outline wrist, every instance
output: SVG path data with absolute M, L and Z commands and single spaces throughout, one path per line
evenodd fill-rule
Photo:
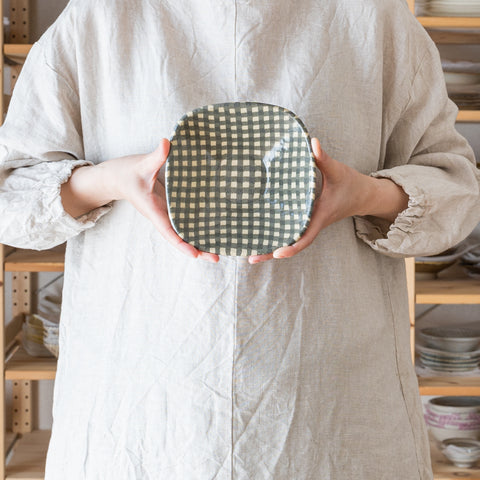
M 97 178 L 98 187 L 99 187 L 106 202 L 107 203 L 114 200 L 120 200 L 122 197 L 119 187 L 116 181 L 116 175 L 112 172 L 113 168 L 113 160 L 107 160 L 98 164 L 94 168 L 96 169 L 95 174 Z
M 409 197 L 403 188 L 388 178 L 378 178 L 365 176 L 366 187 L 365 190 L 365 199 L 362 203 L 363 206 L 361 215 L 375 216 L 393 222 L 399 214 L 407 208 Z

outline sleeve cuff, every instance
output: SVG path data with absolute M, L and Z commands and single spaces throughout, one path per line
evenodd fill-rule
M 393 257 L 399 257 L 412 256 L 412 250 L 416 242 L 417 237 L 423 237 L 424 235 L 421 231 L 421 222 L 427 210 L 426 195 L 417 185 L 413 185 L 404 179 L 403 176 L 398 174 L 392 170 L 388 171 L 385 170 L 372 173 L 371 176 L 377 178 L 388 178 L 403 188 L 409 197 L 408 206 L 405 210 L 399 213 L 393 223 L 376 217 L 368 216 L 354 216 L 354 222 L 357 236 L 372 248 L 377 251 Z
M 68 181 L 71 176 L 74 169 L 83 166 L 90 166 L 94 164 L 86 160 L 77 160 L 64 163 L 59 171 L 58 169 L 51 178 L 50 186 L 51 204 L 51 214 L 53 219 L 58 219 L 59 223 L 63 224 L 67 230 L 71 232 L 73 236 L 85 230 L 94 226 L 99 219 L 111 210 L 113 202 L 111 202 L 75 218 L 68 214 L 64 209 L 60 194 L 61 185 Z

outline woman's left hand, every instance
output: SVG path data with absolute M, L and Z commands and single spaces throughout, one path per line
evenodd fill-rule
M 269 254 L 249 256 L 249 262 L 253 264 L 272 259 L 278 259 L 291 257 L 308 247 L 314 240 L 321 230 L 333 223 L 348 217 L 356 215 L 371 215 L 393 221 L 399 213 L 408 207 L 408 196 L 402 188 L 389 179 L 372 177 L 362 174 L 354 169 L 332 158 L 322 150 L 318 139 L 312 138 L 312 147 L 316 164 L 322 175 L 322 191 L 315 201 L 309 226 L 301 238 L 293 245 L 280 248 Z

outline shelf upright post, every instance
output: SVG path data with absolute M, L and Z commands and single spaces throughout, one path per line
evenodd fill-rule
M 12 419 L 13 423 L 12 427 L 12 431 L 16 433 L 28 433 L 32 431 L 32 408 L 33 404 L 32 393 L 32 382 L 29 380 L 14 380 L 12 388 L 13 398 L 12 404 L 13 410 Z M 29 272 L 12 272 L 12 311 L 13 319 L 21 318 L 25 315 L 31 313 L 32 281 L 32 274 Z
M 414 15 L 415 12 L 415 0 L 407 0 L 407 1 L 409 8 Z
M 409 314 L 410 322 L 410 339 L 412 359 L 413 363 L 415 363 L 415 261 L 414 257 L 410 257 L 405 260 L 406 266 L 407 283 L 408 293 Z
M 0 243 L 0 264 L 1 262 L 0 276 L 0 347 L 2 362 L 2 380 L 0 383 L 0 407 L 1 411 L 0 420 L 0 450 L 1 454 L 0 469 L 0 479 L 5 479 L 6 473 L 6 414 L 5 369 L 5 292 L 4 255 L 5 251 L 4 246 Z M 0 46 L 2 54 L 2 59 L 0 62 L 0 124 L 3 124 L 4 114 L 4 58 L 3 60 L 4 44 L 3 1 L 0 1 Z
M 0 462 L 0 479 L 5 479 L 6 459 L 6 413 L 5 382 L 5 300 L 5 296 L 4 251 L 5 251 L 4 246 L 0 243 L 0 261 L 1 265 L 0 274 L 0 320 L 1 324 L 0 333 L 0 347 L 2 362 L 2 380 L 0 383 L 0 406 L 1 410 L 0 421 L 0 451 L 3 459 Z M 2 13 L 2 6 L 0 1 L 0 13 Z M 2 23 L 2 31 L 3 29 L 3 21 Z

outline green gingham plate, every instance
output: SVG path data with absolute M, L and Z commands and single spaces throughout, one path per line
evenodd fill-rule
M 290 245 L 299 239 L 308 226 L 314 202 L 316 169 L 309 136 L 303 124 L 290 110 L 277 106 L 252 102 L 237 102 L 209 105 L 193 110 L 180 119 L 171 138 L 171 146 L 166 167 L 166 190 L 169 216 L 174 229 L 181 238 L 203 251 L 232 256 L 245 256 L 269 253 L 280 247 Z

